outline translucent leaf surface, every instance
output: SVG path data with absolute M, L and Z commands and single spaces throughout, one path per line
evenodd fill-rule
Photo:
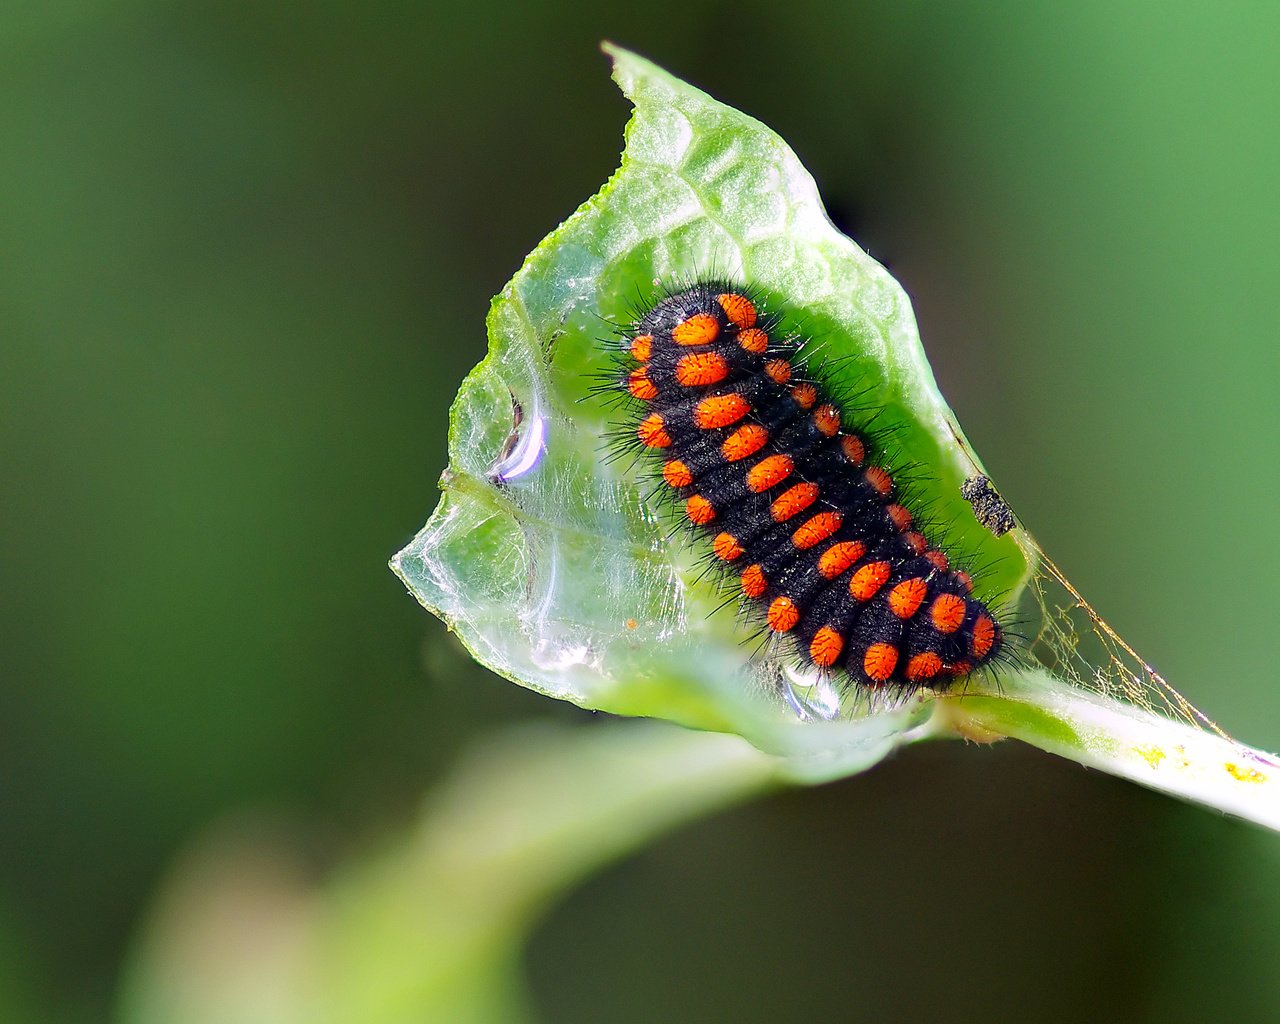
M 862 393 L 884 410 L 876 424 L 894 429 L 901 460 L 931 467 L 916 493 L 953 526 L 945 539 L 999 569 L 989 585 L 997 594 L 1017 591 L 1029 569 L 1014 541 L 995 538 L 978 525 L 958 489 L 973 467 L 921 350 L 909 301 L 889 274 L 828 221 L 812 178 L 774 132 L 626 51 L 612 50 L 616 81 L 635 105 L 620 168 L 604 188 L 538 246 L 493 304 L 488 320 L 490 354 L 463 383 L 451 415 L 450 464 L 441 481 L 444 496 L 424 530 L 392 562 L 417 599 L 447 622 L 479 661 L 517 683 L 590 708 L 739 733 L 766 750 L 789 759 L 794 776 L 820 779 L 875 762 L 929 712 L 926 700 L 872 715 L 805 722 L 778 697 L 782 660 L 752 655 L 746 631 L 731 611 L 718 612 L 714 587 L 696 581 L 691 552 L 673 540 L 630 465 L 605 463 L 603 437 L 617 414 L 588 392 L 593 378 L 607 369 L 611 323 L 627 322 L 639 297 L 653 295 L 657 284 L 717 272 L 751 283 L 773 308 L 795 310 L 837 363 L 834 383 Z M 510 479 L 495 483 L 499 462 Z

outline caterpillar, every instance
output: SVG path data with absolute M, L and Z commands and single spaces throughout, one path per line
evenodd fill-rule
M 791 637 L 801 662 L 877 691 L 908 693 L 926 686 L 941 690 L 998 658 L 1006 631 L 987 604 L 973 596 L 973 576 L 925 537 L 883 461 L 883 446 L 872 431 L 855 427 L 805 355 L 805 338 L 782 333 L 783 316 L 767 310 L 751 291 L 720 280 L 699 280 L 666 293 L 623 330 L 623 351 L 609 386 L 625 394 L 630 415 L 622 431 L 624 443 L 648 452 L 659 488 L 669 493 L 682 517 L 710 548 L 709 557 L 772 634 Z

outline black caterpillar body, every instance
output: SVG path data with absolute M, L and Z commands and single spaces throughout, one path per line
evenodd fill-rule
M 878 461 L 874 435 L 845 423 L 845 413 L 810 376 L 796 338 L 778 336 L 778 318 L 763 314 L 751 296 L 725 282 L 705 281 L 670 294 L 642 314 L 628 332 L 628 355 L 617 384 L 635 400 L 632 439 L 661 458 L 661 477 L 725 570 L 764 614 L 769 630 L 792 636 L 801 659 L 823 670 L 843 670 L 855 684 L 878 689 L 943 689 L 997 657 L 1004 642 L 1004 631 L 986 604 L 972 596 L 972 578 L 914 527 L 912 511 L 897 501 L 893 477 Z

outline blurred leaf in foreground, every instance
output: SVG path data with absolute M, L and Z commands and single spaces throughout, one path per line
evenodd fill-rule
M 251 827 L 224 827 L 208 837 L 180 862 L 159 898 L 127 976 L 120 1018 L 125 1024 L 409 1024 L 504 1024 L 530 1018 L 519 961 L 524 937 L 554 899 L 588 873 L 683 821 L 710 813 L 772 785 L 779 763 L 737 737 L 693 732 L 658 723 L 602 723 L 596 727 L 521 729 L 477 746 L 431 799 L 418 827 L 381 855 L 345 870 L 323 888 L 312 887 L 287 843 Z

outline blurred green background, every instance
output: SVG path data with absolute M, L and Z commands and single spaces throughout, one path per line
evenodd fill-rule
M 185 3 L 38 4 L 6 12 L 0 39 L 0 416 L 3 633 L 0 708 L 0 1020 L 82 1022 L 109 1017 L 124 956 L 167 865 L 212 822 L 246 814 L 276 830 L 322 874 L 403 829 L 427 791 L 471 739 L 521 719 L 589 720 L 476 669 L 384 567 L 433 507 L 451 394 L 483 352 L 486 304 L 529 250 L 613 171 L 627 111 L 595 46 L 605 36 L 632 47 L 780 131 L 816 176 L 835 218 L 906 285 L 941 384 L 1006 496 L 1095 606 L 1184 692 L 1246 742 L 1280 748 L 1273 652 L 1280 548 L 1265 538 L 1275 524 L 1280 238 L 1280 8 L 1273 4 L 731 3 L 506 5 Z M 682 829 L 574 892 L 535 935 L 524 965 L 545 1020 L 1082 1020 L 1273 1019 L 1280 1008 L 1280 844 L 1271 836 L 1024 748 L 948 745 L 911 749 L 866 775 L 819 790 L 783 794 Z

